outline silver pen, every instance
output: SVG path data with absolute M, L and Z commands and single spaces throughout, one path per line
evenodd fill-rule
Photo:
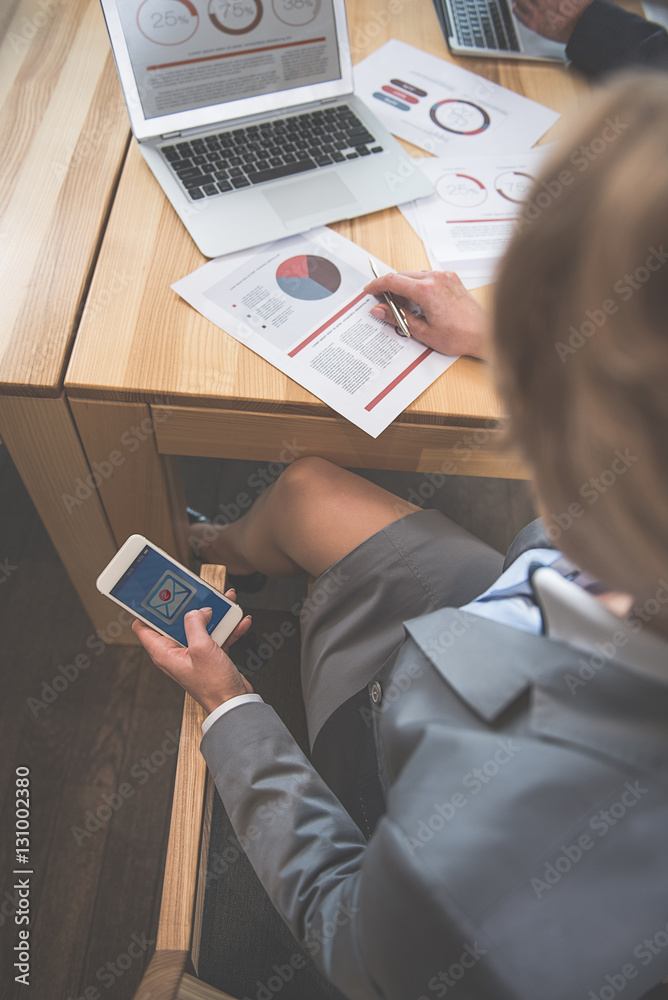
M 399 335 L 410 338 L 411 334 L 407 324 L 407 320 L 404 310 L 396 304 L 392 295 L 388 292 L 382 292 L 383 296 L 386 302 L 389 306 L 396 321 L 396 328 Z M 381 276 L 373 260 L 369 257 L 369 262 L 373 273 L 376 278 L 382 277 Z

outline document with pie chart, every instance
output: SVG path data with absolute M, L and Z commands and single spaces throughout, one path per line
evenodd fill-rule
M 354 67 L 355 92 L 394 134 L 435 155 L 511 151 L 531 148 L 559 117 L 558 113 L 478 75 L 396 39 L 392 39 Z
M 415 162 L 434 185 L 435 194 L 399 207 L 421 238 L 434 269 L 455 269 L 463 280 L 472 275 L 491 281 L 496 263 L 505 250 L 515 230 L 517 218 L 524 207 L 552 143 L 521 153 L 502 153 L 483 156 L 418 158 Z
M 367 251 L 324 226 L 305 234 L 215 259 L 171 286 L 175 291 L 208 319 L 261 356 L 370 435 L 376 438 L 406 407 L 457 359 L 434 352 L 416 340 L 399 337 L 393 326 L 371 317 L 370 310 L 379 301 L 362 290 L 373 277 Z M 374 257 L 380 274 L 393 269 Z

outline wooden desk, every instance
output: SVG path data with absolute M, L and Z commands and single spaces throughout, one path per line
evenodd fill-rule
M 117 544 L 133 531 L 143 532 L 173 553 L 186 557 L 183 532 L 172 514 L 184 510 L 173 456 L 181 454 L 274 461 L 287 442 L 295 441 L 302 454 L 319 454 L 345 465 L 435 472 L 452 460 L 461 474 L 518 477 L 524 473 L 518 460 L 495 452 L 499 406 L 486 365 L 461 358 L 375 441 L 332 411 L 323 403 L 202 317 L 170 290 L 170 284 L 204 262 L 133 145 L 125 164 L 92 285 L 89 303 L 121 272 L 129 280 L 103 311 L 86 308 L 66 378 L 66 392 L 89 462 L 109 463 L 112 453 L 121 451 L 119 467 L 100 486 L 100 492 Z M 349 0 L 349 23 L 354 62 L 359 60 L 394 35 L 442 58 L 450 58 L 429 0 L 403 0 L 393 16 L 371 0 Z M 462 65 L 562 112 L 570 111 L 584 92 L 584 83 L 561 67 L 494 60 L 460 60 Z M 399 270 L 429 267 L 422 245 L 396 208 L 335 225 L 336 229 Z M 118 444 L 134 438 L 134 426 L 148 429 L 133 451 Z
M 101 566 L 114 552 L 114 541 L 99 497 L 93 488 L 82 502 L 69 506 L 63 498 L 76 492 L 78 479 L 85 484 L 90 470 L 63 391 L 63 376 L 129 139 L 129 129 L 98 0 L 21 0 L 1 6 L 0 23 L 0 264 L 2 299 L 0 322 L 0 433 L 88 612 L 98 628 L 110 623 L 110 604 L 91 587 L 90 566 Z M 115 288 L 113 273 L 96 286 L 94 301 L 101 305 Z

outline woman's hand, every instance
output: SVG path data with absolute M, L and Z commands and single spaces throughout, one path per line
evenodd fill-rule
M 253 692 L 252 687 L 240 673 L 225 651 L 251 627 L 251 616 L 244 617 L 221 648 L 214 641 L 205 629 L 213 611 L 209 608 L 189 611 L 184 617 L 184 625 L 188 644 L 187 649 L 173 640 L 161 635 L 137 619 L 133 624 L 133 630 L 156 665 L 185 689 L 204 709 L 209 714 L 221 704 L 239 695 Z M 235 599 L 235 590 L 228 590 L 225 595 L 231 600 Z
M 485 311 L 467 290 L 454 272 L 431 272 L 425 271 L 389 274 L 373 280 L 365 287 L 365 292 L 380 297 L 384 291 L 392 293 L 404 307 L 410 332 L 417 339 L 440 353 L 448 355 L 468 355 L 480 358 L 487 357 L 488 319 Z M 384 302 L 371 309 L 372 315 L 395 326 L 395 322 L 389 306 Z M 421 310 L 421 316 L 413 316 L 405 308 L 409 301 L 414 302 Z

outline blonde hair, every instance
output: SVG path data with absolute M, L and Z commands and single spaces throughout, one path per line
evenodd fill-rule
M 597 95 L 547 165 L 529 197 L 516 234 L 503 261 L 497 290 L 494 342 L 500 391 L 510 417 L 510 432 L 530 463 L 553 543 L 584 569 L 652 609 L 654 627 L 667 630 L 668 618 L 668 73 L 625 73 Z

